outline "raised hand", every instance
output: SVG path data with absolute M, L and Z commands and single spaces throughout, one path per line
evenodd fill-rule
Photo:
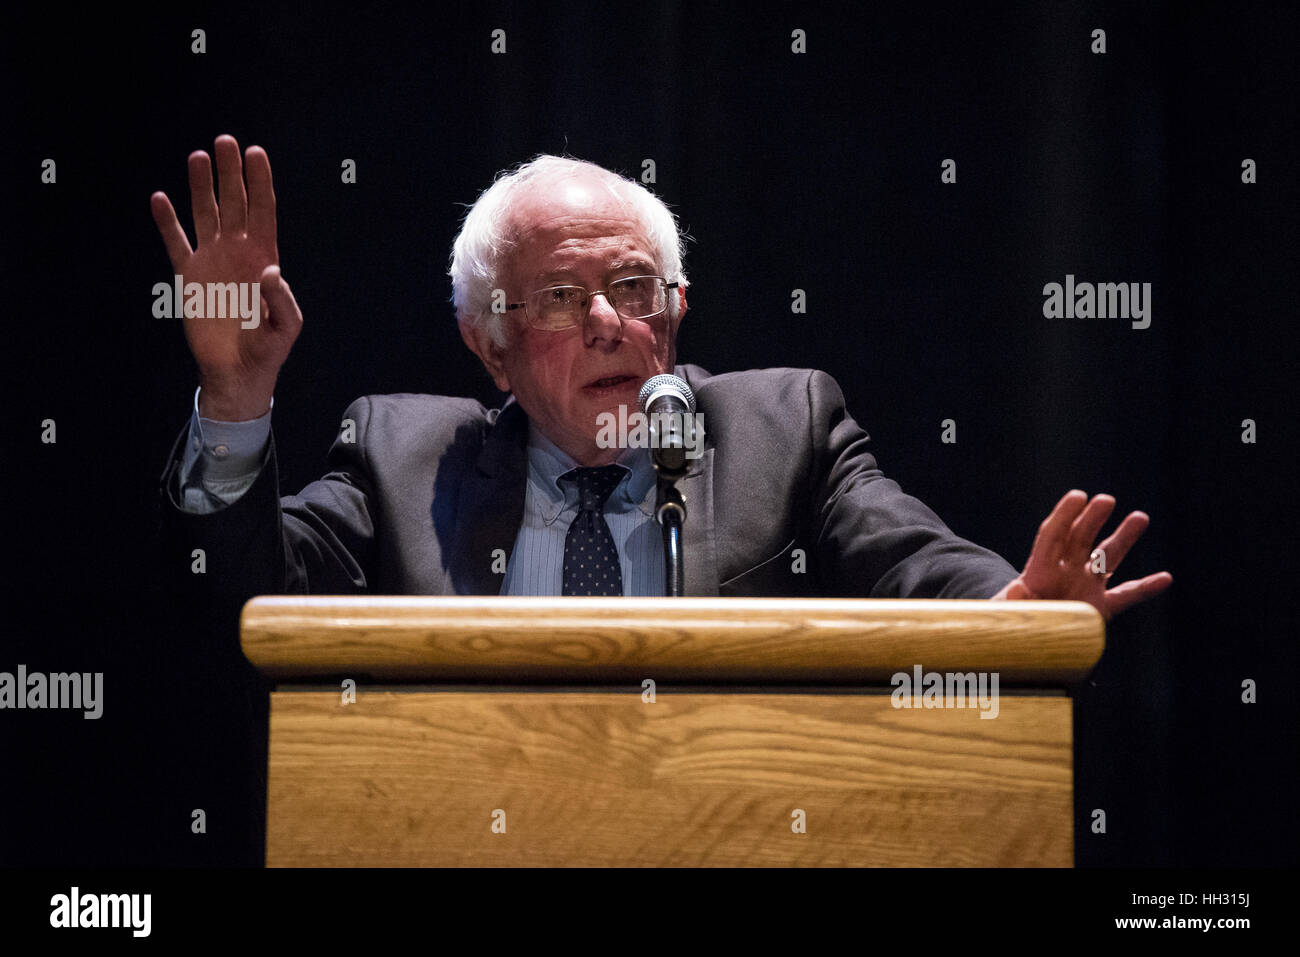
M 209 154 L 199 150 L 189 155 L 188 170 L 196 243 L 192 249 L 167 194 L 158 191 L 151 196 L 151 209 L 174 270 L 184 283 L 259 283 L 259 322 L 248 328 L 237 314 L 228 318 L 188 317 L 182 319 L 187 342 L 199 368 L 201 415 L 230 422 L 256 418 L 268 410 L 278 374 L 302 327 L 302 314 L 279 270 L 275 202 L 269 159 L 263 148 L 251 146 L 246 152 L 247 192 L 238 142 L 227 134 L 216 138 L 214 148 L 219 176 L 220 206 L 214 194 Z
M 1114 571 L 1149 524 L 1149 517 L 1143 512 L 1131 512 L 1109 537 L 1094 547 L 1093 543 L 1115 506 L 1115 498 L 1101 493 L 1090 500 L 1085 492 L 1074 490 L 1064 496 L 1040 527 L 1029 558 L 1022 573 L 995 595 L 995 599 L 1044 599 L 1085 601 L 1094 605 L 1107 621 L 1128 608 L 1161 592 L 1173 582 L 1169 572 L 1160 572 L 1107 589 L 1107 585 Z

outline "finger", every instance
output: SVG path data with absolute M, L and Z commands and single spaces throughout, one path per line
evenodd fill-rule
M 268 242 L 274 247 L 276 235 L 276 222 L 275 199 L 269 157 L 260 146 L 250 146 L 245 154 L 245 166 L 248 188 L 248 232 L 251 237 Z
M 1069 556 L 1084 555 L 1090 553 L 1101 529 L 1111 514 L 1116 503 L 1114 497 L 1106 494 L 1100 494 L 1093 497 L 1071 525 L 1065 551 Z
M 302 322 L 301 312 L 288 284 L 282 277 L 279 267 L 274 264 L 263 269 L 260 279 L 260 288 L 268 308 L 268 322 L 275 331 L 292 332 L 295 337 Z
M 188 239 L 166 194 L 162 192 L 156 192 L 151 197 L 151 211 L 170 260 L 176 272 L 182 273 L 181 265 L 193 254 Z
M 1134 581 L 1127 582 L 1106 591 L 1104 596 L 1106 607 L 1104 613 L 1108 620 L 1121 613 L 1129 607 L 1146 600 L 1162 592 L 1172 584 L 1172 575 L 1167 572 L 1159 572 Z
M 1129 514 L 1121 523 L 1118 528 L 1097 547 L 1105 553 L 1106 570 L 1113 571 L 1118 567 L 1131 548 L 1141 536 L 1149 525 L 1149 516 L 1145 513 L 1136 511 Z
M 246 227 L 247 215 L 247 199 L 243 178 L 242 163 L 238 144 L 232 136 L 222 135 L 214 141 L 219 181 L 221 229 L 223 233 L 243 233 Z
M 188 157 L 188 167 L 191 197 L 191 203 L 196 233 L 196 247 L 201 247 L 215 239 L 220 229 L 220 218 L 214 193 L 210 158 L 205 151 L 196 151 Z
M 1036 536 L 1031 554 L 1031 560 L 1050 562 L 1058 561 L 1063 554 L 1071 524 L 1088 501 L 1086 493 L 1080 490 L 1072 490 L 1062 497 L 1049 515 L 1042 523 Z

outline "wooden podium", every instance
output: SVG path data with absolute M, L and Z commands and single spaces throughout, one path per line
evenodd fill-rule
M 1073 862 L 1072 709 L 1068 688 L 1092 670 L 1104 647 L 1104 621 L 1090 605 L 1072 602 L 750 599 L 278 597 L 252 599 L 242 611 L 243 653 L 278 684 L 270 699 L 267 864 L 271 866 L 1071 866 Z

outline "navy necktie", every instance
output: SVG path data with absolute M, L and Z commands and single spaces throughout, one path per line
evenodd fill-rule
M 604 503 L 627 471 L 623 466 L 609 465 L 605 467 L 572 469 L 560 477 L 560 482 L 571 481 L 576 483 L 579 497 L 578 512 L 568 530 L 564 549 L 562 594 L 566 596 L 621 596 L 623 592 L 620 558 L 610 530 L 602 512 Z

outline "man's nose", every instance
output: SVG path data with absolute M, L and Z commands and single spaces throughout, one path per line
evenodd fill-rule
M 598 340 L 617 341 L 622 338 L 622 321 L 602 291 L 591 295 L 584 330 L 585 345 L 594 345 Z

